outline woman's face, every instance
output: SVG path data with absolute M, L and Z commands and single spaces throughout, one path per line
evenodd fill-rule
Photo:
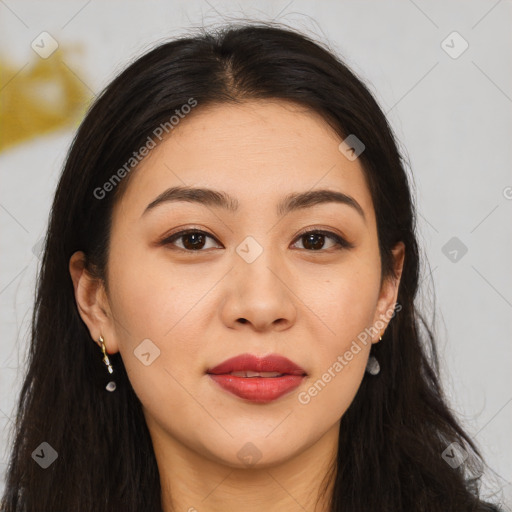
M 396 301 L 398 282 L 386 281 L 380 286 L 381 271 L 375 215 L 359 159 L 348 159 L 339 148 L 341 140 L 319 116 L 287 102 L 249 101 L 239 105 L 218 105 L 201 110 L 201 105 L 173 129 L 168 139 L 155 148 L 133 173 L 123 196 L 114 208 L 108 268 L 109 292 L 105 318 L 90 328 L 105 338 L 109 353 L 120 352 L 133 387 L 140 400 L 154 441 L 183 447 L 194 453 L 231 466 L 246 466 L 250 460 L 263 466 L 281 462 L 313 445 L 328 431 L 336 427 L 353 399 L 363 378 L 379 378 L 364 374 L 370 347 L 387 325 Z M 212 377 L 208 370 L 241 353 L 262 357 L 272 354 L 286 357 L 306 372 L 304 377 Z M 175 187 L 217 191 L 199 195 L 200 200 L 170 200 L 153 201 Z M 290 196 L 315 193 L 320 189 L 350 196 L 352 203 L 329 200 L 327 195 L 290 202 Z M 218 383 L 236 382 L 232 392 Z M 176 235 L 185 230 L 201 231 L 195 234 Z M 336 236 L 352 245 L 340 245 Z M 227 207 L 218 198 L 228 198 Z

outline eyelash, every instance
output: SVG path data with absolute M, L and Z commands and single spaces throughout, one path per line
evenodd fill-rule
M 335 233 L 329 231 L 317 229 L 311 229 L 298 234 L 295 240 L 298 241 L 303 237 L 310 234 L 317 234 L 327 236 L 325 237 L 330 238 L 338 245 L 333 249 L 338 250 L 351 249 L 355 247 L 354 245 Z M 213 235 L 201 230 L 195 229 L 187 229 L 173 234 L 160 242 L 161 245 L 173 245 L 173 242 L 178 239 L 189 234 L 202 234 L 213 239 L 220 244 Z M 187 253 L 195 253 L 206 252 L 202 249 L 196 250 L 183 249 L 174 245 L 173 250 L 176 250 Z M 302 249 L 308 252 L 315 253 L 320 253 L 329 251 L 329 249 L 312 250 Z

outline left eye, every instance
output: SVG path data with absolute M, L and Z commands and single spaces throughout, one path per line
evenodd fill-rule
M 351 248 L 354 246 L 338 235 L 334 233 L 328 231 L 316 230 L 310 230 L 312 231 L 305 232 L 298 236 L 298 240 L 306 240 L 302 243 L 313 247 L 312 251 L 317 251 L 323 249 L 318 245 L 323 245 L 326 237 L 334 241 L 334 245 L 330 247 L 337 247 L 338 249 Z
M 202 252 L 201 249 L 205 248 L 206 239 L 209 238 L 216 241 L 214 237 L 205 232 L 198 230 L 188 230 L 176 233 L 161 242 L 164 245 L 176 245 L 177 248 L 188 252 Z M 313 230 L 302 233 L 298 236 L 296 240 L 303 241 L 303 246 L 305 250 L 311 251 L 328 250 L 323 247 L 326 237 L 335 243 L 329 248 L 336 247 L 339 249 L 350 248 L 354 246 L 338 235 L 332 232 L 319 230 Z M 183 240 L 181 247 L 175 244 L 175 240 Z

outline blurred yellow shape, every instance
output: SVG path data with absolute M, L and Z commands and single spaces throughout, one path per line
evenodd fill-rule
M 36 136 L 78 123 L 83 117 L 94 95 L 81 80 L 65 63 L 66 50 L 61 47 L 48 59 L 37 58 L 36 63 L 32 67 L 27 66 L 20 71 L 0 58 L 0 151 Z

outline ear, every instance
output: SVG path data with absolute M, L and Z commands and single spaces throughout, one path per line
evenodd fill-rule
M 372 341 L 373 344 L 379 342 L 379 336 L 383 335 L 392 317 L 397 299 L 399 286 L 403 268 L 405 253 L 405 244 L 401 241 L 396 244 L 392 250 L 394 265 L 394 276 L 390 276 L 383 280 L 380 291 L 374 319 L 372 324 L 377 330 L 376 337 Z
M 85 265 L 86 260 L 85 255 L 82 251 L 77 251 L 71 257 L 69 263 L 69 269 L 74 287 L 75 298 L 80 316 L 88 328 L 92 338 L 101 348 L 101 343 L 99 342 L 100 334 L 104 339 L 104 343 L 108 354 L 113 354 L 119 351 L 119 349 L 114 331 L 114 324 L 104 285 L 102 281 L 94 277 L 86 270 Z

